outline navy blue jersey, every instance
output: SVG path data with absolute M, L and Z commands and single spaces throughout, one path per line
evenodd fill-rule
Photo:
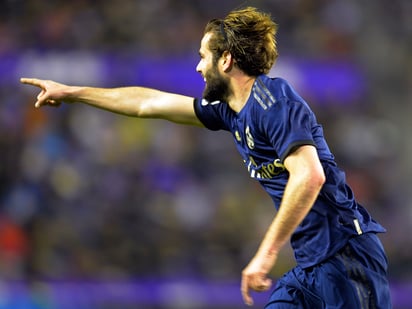
M 333 156 L 325 140 L 321 126 L 317 122 L 316 117 L 308 105 L 284 79 L 278 78 L 270 78 L 262 74 L 256 79 L 249 98 L 242 110 L 238 113 L 234 112 L 226 103 L 217 101 L 209 102 L 200 98 L 194 101 L 195 112 L 200 121 L 210 130 L 226 130 L 232 133 L 237 148 L 251 176 L 259 182 L 271 197 L 278 210 L 289 175 L 283 164 L 285 158 L 298 147 L 304 145 L 312 145 L 316 148 L 327 179 L 316 201 L 309 213 L 293 234 L 291 238 L 291 243 L 297 263 L 304 268 L 316 265 L 334 254 L 345 245 L 352 236 L 368 232 L 385 232 L 384 228 L 372 219 L 366 210 L 356 202 L 351 189 L 346 182 L 344 173 L 337 166 Z

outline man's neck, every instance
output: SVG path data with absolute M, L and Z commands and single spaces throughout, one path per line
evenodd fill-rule
M 229 98 L 228 103 L 231 109 L 237 113 L 239 113 L 248 101 L 253 85 L 256 79 L 257 78 L 253 76 L 249 76 L 243 75 L 236 78 L 233 78 L 231 84 L 233 95 Z

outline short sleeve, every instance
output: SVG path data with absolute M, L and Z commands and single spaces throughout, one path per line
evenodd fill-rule
M 206 128 L 216 131 L 219 130 L 224 130 L 229 131 L 230 127 L 230 121 L 231 113 L 226 103 L 220 101 L 208 102 L 207 100 L 199 98 L 194 98 L 194 107 L 195 113 L 198 118 Z
M 313 113 L 310 109 L 307 104 L 297 101 L 290 101 L 286 100 L 280 100 L 267 111 L 266 116 L 263 122 L 265 131 L 267 134 L 271 144 L 279 155 L 281 162 L 298 147 L 304 145 L 315 145 L 314 139 L 312 133 L 312 127 L 315 122 L 315 118 Z

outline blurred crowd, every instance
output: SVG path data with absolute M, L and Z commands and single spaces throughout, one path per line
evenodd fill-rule
M 363 95 L 344 103 L 332 96 L 320 105 L 309 91 L 301 93 L 313 108 L 324 127 L 330 146 L 360 201 L 388 231 L 382 238 L 390 259 L 390 275 L 393 280 L 412 280 L 412 239 L 408 232 L 412 224 L 411 164 L 412 140 L 409 134 L 412 130 L 412 2 L 408 0 L 376 1 L 336 0 L 277 0 L 243 1 L 163 0 L 149 1 L 127 0 L 113 1 L 81 0 L 61 1 L 5 0 L 0 2 L 0 66 L 5 69 L 11 60 L 19 70 L 12 74 L 4 69 L 0 73 L 0 277 L 7 279 L 123 279 L 141 277 L 199 276 L 212 279 L 239 278 L 242 269 L 253 255 L 275 212 L 272 203 L 258 184 L 249 179 L 229 135 L 155 120 L 137 120 L 74 104 L 57 108 L 34 109 L 35 89 L 18 84 L 18 76 L 29 73 L 19 61 L 34 54 L 38 57 L 80 52 L 84 55 L 116 55 L 130 61 L 134 56 L 183 59 L 190 54 L 196 57 L 205 22 L 214 17 L 224 17 L 227 12 L 242 5 L 252 5 L 269 12 L 280 26 L 278 38 L 280 56 L 299 61 L 324 59 L 331 62 L 344 60 L 358 67 L 365 77 Z M 290 249 L 285 248 L 272 276 L 277 277 L 294 265 Z M 103 79 L 113 87 L 128 82 L 109 77 Z M 77 80 L 93 83 L 81 69 Z M 41 77 L 50 78 L 44 66 Z M 60 82 L 67 82 L 62 71 Z

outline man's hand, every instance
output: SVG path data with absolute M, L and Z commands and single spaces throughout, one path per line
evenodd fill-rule
M 38 108 L 44 105 L 47 105 L 56 107 L 60 106 L 61 102 L 65 99 L 67 99 L 65 91 L 68 87 L 68 86 L 53 81 L 47 80 L 43 80 L 32 78 L 20 78 L 20 83 L 27 84 L 38 87 L 42 90 L 40 92 L 37 96 L 37 100 L 34 107 Z
M 272 285 L 272 280 L 266 277 L 267 275 L 272 268 L 275 263 L 276 259 L 276 255 L 263 255 L 258 253 L 252 260 L 247 267 L 243 270 L 242 274 L 241 291 L 243 299 L 246 305 L 253 306 L 253 300 L 249 292 L 252 290 L 259 292 L 263 292 L 270 289 Z

